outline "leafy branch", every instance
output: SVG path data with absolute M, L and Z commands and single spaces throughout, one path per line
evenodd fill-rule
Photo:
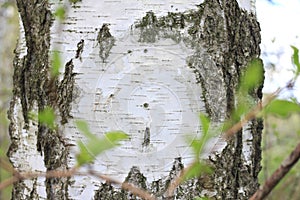
M 298 143 L 298 144 L 295 148 L 290 154 L 281 164 L 277 170 L 268 178 L 262 187 L 258 189 L 255 193 L 250 199 L 251 200 L 260 200 L 265 198 L 282 179 L 291 169 L 298 161 L 300 157 L 300 143 Z
M 59 171 L 60 170 L 55 170 L 44 172 L 20 172 L 16 170 L 6 161 L 2 158 L 0 158 L 0 166 L 8 172 L 13 176 L 5 180 L 0 183 L 0 190 L 1 190 L 19 181 L 29 179 L 40 177 L 50 178 L 54 178 L 71 177 L 75 175 L 82 176 L 86 176 L 90 175 L 100 179 L 104 180 L 109 183 L 120 185 L 122 189 L 129 191 L 133 194 L 144 199 L 151 200 L 157 199 L 146 191 L 133 185 L 133 184 L 126 182 L 122 182 L 115 180 L 108 176 L 102 174 L 90 169 L 86 173 L 78 172 L 81 166 L 89 164 L 94 161 L 97 156 L 107 150 L 119 145 L 119 141 L 129 138 L 124 132 L 118 131 L 110 132 L 106 133 L 104 137 L 98 137 L 90 132 L 88 124 L 84 121 L 77 120 L 75 123 L 78 129 L 86 136 L 87 142 L 85 143 L 79 140 L 78 144 L 80 151 L 76 157 L 77 161 L 77 165 L 69 170 Z M 48 108 L 43 112 L 39 113 L 38 120 L 53 128 L 53 123 L 55 119 L 53 116 L 53 112 Z
M 233 118 L 224 123 L 225 128 L 229 123 L 231 125 L 222 135 L 225 140 L 229 139 L 239 131 L 250 121 L 258 117 L 269 115 L 278 115 L 281 117 L 286 117 L 291 114 L 296 112 L 300 112 L 300 107 L 297 103 L 290 101 L 277 99 L 280 94 L 286 89 L 292 89 L 300 73 L 299 51 L 296 47 L 292 46 L 294 53 L 292 57 L 292 62 L 295 67 L 294 74 L 296 75 L 287 83 L 285 87 L 279 88 L 263 100 L 258 102 L 254 107 L 248 109 L 243 105 L 244 101 L 243 97 L 245 97 L 253 88 L 258 87 L 262 80 L 258 79 L 259 75 L 263 73 L 262 68 L 262 64 L 254 60 L 250 65 L 241 80 L 241 84 L 238 93 L 240 98 L 238 98 L 238 104 L 231 117 Z M 300 142 L 288 157 L 265 183 L 251 198 L 251 200 L 259 200 L 264 198 L 273 190 L 276 185 L 298 161 L 300 157 Z M 196 150 L 196 155 L 195 162 L 184 168 L 176 179 L 170 185 L 167 190 L 168 195 L 171 196 L 177 187 L 184 181 L 186 176 L 192 172 L 196 171 L 196 173 L 191 173 L 195 176 L 200 176 L 202 170 L 204 165 L 198 160 L 203 144 L 201 141 L 194 148 L 192 143 L 193 150 Z M 209 125 L 209 121 L 205 121 L 201 120 L 201 124 L 205 127 L 203 136 L 205 139 L 207 135 L 206 128 Z M 237 119 L 237 123 L 231 123 Z
M 92 170 L 84 173 L 78 171 L 81 166 L 92 163 L 99 154 L 120 144 L 119 141 L 129 138 L 124 132 L 118 131 L 108 133 L 103 137 L 98 137 L 90 132 L 88 125 L 85 121 L 76 121 L 77 128 L 83 133 L 86 138 L 86 142 L 79 141 L 78 144 L 80 151 L 76 156 L 77 164 L 74 168 L 65 171 L 31 172 L 18 172 L 2 159 L 0 159 L 0 166 L 14 175 L 12 177 L 0 183 L 0 190 L 12 184 L 21 180 L 30 179 L 38 177 L 44 177 L 48 178 L 53 177 L 68 177 L 76 175 L 83 176 L 90 175 L 106 181 L 106 182 L 120 185 L 122 189 L 129 191 L 133 194 L 144 199 L 148 199 L 155 200 L 156 198 L 148 192 L 129 183 L 125 182 L 120 182 L 109 177 Z M 223 133 L 223 138 L 228 139 L 241 129 L 246 123 L 253 119 L 262 115 L 275 114 L 285 117 L 292 112 L 299 112 L 300 108 L 298 104 L 290 101 L 276 99 L 281 92 L 286 88 L 293 86 L 296 79 L 295 76 L 284 88 L 280 88 L 260 102 L 247 113 L 240 112 L 248 110 L 239 108 L 234 113 L 239 113 L 239 117 L 243 115 L 245 116 Z M 211 173 L 212 169 L 201 160 L 199 159 L 205 144 L 214 134 L 209 132 L 210 122 L 209 118 L 207 116 L 200 114 L 200 120 L 202 127 L 202 134 L 200 138 L 192 140 L 191 146 L 195 154 L 195 161 L 187 167 L 183 168 L 178 177 L 173 180 L 168 187 L 166 193 L 167 197 L 171 197 L 178 186 L 183 182 L 188 179 L 201 176 L 204 173 Z M 259 190 L 251 198 L 251 200 L 262 199 L 268 195 L 269 193 L 282 178 L 293 166 L 299 159 L 300 155 L 300 142 L 296 148 Z M 51 109 L 47 108 L 44 112 L 39 113 L 38 120 L 51 128 L 54 128 L 55 115 Z M 251 89 L 256 86 L 253 84 L 246 86 L 247 90 Z M 248 72 L 246 72 L 245 76 L 249 76 Z
M 260 200 L 265 198 L 275 187 L 300 159 L 300 142 L 297 145 L 287 158 L 286 158 L 269 178 L 265 182 L 253 195 L 249 200 Z M 269 104 L 269 110 L 267 109 L 267 113 L 274 114 L 278 114 L 283 117 L 294 112 L 300 112 L 300 106 L 296 103 L 287 101 L 279 100 L 275 100 Z M 300 74 L 299 51 L 295 46 L 291 46 L 294 52 L 292 56 L 292 62 L 295 67 L 294 73 L 295 77 L 289 81 L 285 88 L 292 88 Z M 274 98 L 278 96 L 279 93 L 273 96 Z M 284 89 L 277 89 L 280 91 Z
M 12 177 L 5 180 L 0 183 L 0 190 L 1 190 L 19 181 L 36 178 L 38 177 L 53 178 L 59 178 L 77 176 L 89 176 L 87 175 L 93 176 L 102 180 L 104 180 L 109 183 L 120 185 L 122 189 L 129 191 L 133 194 L 141 198 L 148 200 L 155 200 L 156 198 L 154 197 L 146 191 L 137 187 L 130 183 L 126 182 L 120 182 L 109 177 L 92 170 L 88 170 L 87 172 L 78 172 L 79 168 L 77 167 L 71 168 L 73 169 L 63 171 L 55 170 L 44 172 L 19 172 L 14 169 L 10 166 L 8 162 L 1 158 L 0 159 L 0 166 L 2 167 L 13 174 L 13 176 Z

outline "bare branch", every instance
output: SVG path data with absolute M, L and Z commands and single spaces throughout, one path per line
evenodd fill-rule
M 194 166 L 195 162 L 194 162 L 188 166 L 187 167 L 182 169 L 179 175 L 176 179 L 171 182 L 168 188 L 166 194 L 167 192 L 167 197 L 171 197 L 173 194 L 175 190 L 184 180 L 184 178 L 189 171 Z
M 241 130 L 244 125 L 251 120 L 257 117 L 262 109 L 264 108 L 280 94 L 283 90 L 283 89 L 291 87 L 289 86 L 294 83 L 295 79 L 291 79 L 286 85 L 285 87 L 281 88 L 279 88 L 266 98 L 265 98 L 263 102 L 261 101 L 248 113 L 245 116 L 245 117 L 235 124 L 224 133 L 223 136 L 226 139 L 228 139 L 238 132 L 240 130 Z M 171 196 L 175 190 L 181 183 L 183 179 L 183 178 L 189 170 L 193 167 L 194 163 L 192 163 L 182 170 L 180 174 L 169 186 L 167 190 L 167 196 Z
M 156 200 L 156 198 L 152 195 L 146 191 L 133 185 L 133 184 L 126 182 L 121 182 L 104 175 L 98 173 L 98 172 L 91 170 L 89 170 L 89 174 L 94 176 L 100 179 L 107 181 L 107 182 L 117 184 L 121 186 L 122 188 L 123 189 L 129 191 L 136 196 L 138 196 L 142 198 L 142 199 L 151 200 Z
M 279 182 L 290 170 L 298 161 L 300 157 L 300 143 L 298 143 L 298 144 L 294 150 L 291 153 L 288 158 L 283 161 L 280 166 L 267 180 L 263 186 L 258 190 L 256 192 L 250 199 L 251 200 L 260 200 L 265 198 L 273 189 Z
M 107 182 L 119 185 L 125 190 L 129 191 L 133 194 L 147 200 L 156 200 L 156 198 L 152 195 L 146 191 L 137 187 L 130 183 L 126 182 L 121 182 L 113 179 L 109 177 L 92 170 L 87 171 L 89 172 L 84 173 L 78 172 L 78 168 L 76 167 L 75 167 L 69 170 L 62 171 L 54 170 L 46 172 L 25 172 L 21 173 L 13 169 L 2 159 L 1 160 L 1 166 L 5 166 L 3 167 L 8 171 L 13 172 L 13 177 L 11 177 L 0 183 L 0 190 L 1 190 L 5 188 L 12 184 L 25 179 L 30 179 L 38 177 L 54 178 L 70 177 L 75 175 L 84 176 L 91 175 L 103 180 Z
M 9 186 L 18 181 L 20 180 L 16 177 L 11 177 L 1 182 L 0 183 L 0 190 L 1 190 Z
M 260 101 L 250 112 L 245 115 L 245 117 L 235 124 L 224 133 L 223 136 L 225 139 L 229 139 L 231 137 L 240 130 L 241 130 L 244 125 L 251 120 L 257 117 L 261 110 L 265 107 L 272 101 L 281 93 L 284 88 L 279 88 L 265 99 L 264 100 L 263 102 Z M 287 84 L 286 88 L 288 86 Z
M 53 178 L 53 177 L 57 178 L 68 177 L 72 176 L 76 174 L 81 175 L 85 175 L 87 174 L 83 174 L 77 173 L 77 168 L 73 168 L 69 170 L 63 171 L 54 170 L 46 172 L 22 172 L 22 173 L 15 170 L 14 171 L 13 176 L 0 183 L 0 190 L 1 190 L 7 187 L 12 184 L 22 180 L 35 178 L 40 177 Z
M 12 174 L 14 174 L 18 172 L 10 165 L 10 163 L 2 158 L 0 158 L 0 164 L 1 168 Z

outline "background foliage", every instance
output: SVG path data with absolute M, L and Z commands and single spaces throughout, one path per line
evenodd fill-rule
M 295 147 L 300 140 L 300 117 L 299 113 L 291 115 L 284 119 L 280 118 L 277 116 L 269 116 L 265 118 L 265 126 L 263 134 L 263 160 L 262 162 L 263 168 L 260 174 L 260 182 L 263 183 L 280 164 L 285 158 Z M 288 174 L 276 187 L 271 193 L 267 199 L 271 200 L 282 199 L 288 199 L 295 200 L 300 199 L 300 195 L 299 191 L 300 185 L 300 163 L 298 162 L 292 169 Z
M 8 129 L 7 110 L 11 96 L 12 74 L 13 56 L 14 58 L 13 51 L 17 40 L 18 34 L 18 17 L 16 8 L 13 0 L 7 1 L 0 1 L 0 151 L 0 156 L 6 159 L 5 155 L 9 144 L 8 135 Z M 11 187 L 3 191 L 0 191 L 0 199 L 9 199 Z M 7 172 L 3 170 L 0 165 L 0 182 L 10 176 Z

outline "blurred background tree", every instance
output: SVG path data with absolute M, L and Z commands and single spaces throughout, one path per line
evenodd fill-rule
M 269 116 L 265 118 L 265 125 L 263 135 L 263 142 L 262 146 L 263 152 L 262 169 L 260 173 L 260 183 L 262 183 L 279 167 L 281 163 L 287 156 L 295 147 L 300 140 L 300 114 L 294 114 L 285 119 L 280 118 L 275 116 Z M 300 163 L 298 162 L 276 187 L 267 198 L 269 200 L 285 199 L 296 200 L 300 199 L 300 194 L 298 190 L 300 186 Z
M 266 77 L 264 87 L 264 93 L 269 93 L 285 85 L 288 80 L 293 76 L 291 59 L 292 49 L 289 45 L 294 45 L 299 49 L 299 37 L 300 31 L 299 26 L 293 25 L 299 16 L 300 0 L 292 0 L 288 1 L 280 0 L 256 0 L 258 20 L 261 26 L 262 42 L 261 47 L 262 51 L 261 56 L 264 62 L 265 74 Z M 269 116 L 264 119 L 265 125 L 263 135 L 263 157 L 262 164 L 263 168 L 260 174 L 260 183 L 262 184 L 279 166 L 300 140 L 300 113 L 289 116 L 285 119 L 280 118 L 276 116 Z M 295 200 L 300 199 L 300 193 L 296 191 L 300 184 L 300 165 L 298 162 L 284 179 L 280 182 L 267 198 L 268 200 L 287 199 Z M 279 98 L 290 99 L 299 103 L 300 97 L 299 88 L 300 82 L 298 80 L 293 88 L 286 90 Z
M 14 48 L 16 44 L 17 39 L 19 30 L 18 25 L 18 17 L 16 8 L 14 0 L 0 0 L 0 147 L 4 154 L 0 156 L 6 158 L 5 154 L 9 143 L 8 138 L 8 130 L 7 109 L 9 105 L 11 95 L 12 73 L 13 60 L 14 54 L 13 55 Z M 0 199 L 9 199 L 11 194 L 10 188 L 0 192 Z M 9 174 L 0 167 L 0 182 L 9 177 Z

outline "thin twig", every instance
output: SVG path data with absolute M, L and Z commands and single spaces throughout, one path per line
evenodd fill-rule
M 244 125 L 248 122 L 256 117 L 260 112 L 263 108 L 264 108 L 280 94 L 283 90 L 285 88 L 287 88 L 295 82 L 295 79 L 293 79 L 288 82 L 284 88 L 278 88 L 277 90 L 272 93 L 266 98 L 265 98 L 263 102 L 261 101 L 248 113 L 247 113 L 245 117 L 235 124 L 229 129 L 223 133 L 223 138 L 227 139 L 231 137 L 235 134 L 240 130 L 241 130 Z M 181 182 L 183 178 L 190 168 L 191 169 L 195 163 L 191 163 L 193 164 L 189 164 L 186 168 L 183 168 L 180 174 L 169 186 L 167 190 L 167 194 L 169 195 L 173 195 L 172 194 Z
M 0 164 L 1 168 L 12 174 L 15 174 L 17 171 L 10 165 L 8 161 L 7 161 L 2 158 L 0 158 Z
M 0 190 L 1 190 L 13 184 L 14 183 L 19 181 L 19 178 L 15 177 L 11 177 L 1 182 L 0 183 Z
M 123 183 L 117 180 L 113 179 L 112 178 L 98 173 L 98 172 L 91 170 L 89 170 L 89 174 L 94 176 L 98 178 L 106 181 L 106 182 L 120 185 L 122 188 L 123 189 L 129 191 L 136 196 L 143 198 L 141 199 L 152 200 L 156 200 L 155 196 L 152 195 L 145 190 L 142 189 L 132 184 L 127 182 L 123 182 Z
M 224 133 L 223 136 L 225 139 L 229 139 L 230 138 L 234 135 L 240 130 L 241 130 L 244 125 L 251 120 L 258 116 L 258 115 L 263 108 L 264 108 L 272 101 L 282 92 L 283 88 L 280 88 L 278 89 L 266 98 L 265 98 L 263 102 L 260 101 L 250 112 L 245 115 L 245 117 L 235 124 Z
M 0 190 L 1 190 L 9 186 L 10 185 L 22 180 L 35 178 L 39 177 L 54 178 L 54 177 L 56 178 L 69 177 L 74 175 L 76 174 L 81 175 L 83 175 L 77 172 L 77 168 L 72 168 L 72 169 L 64 171 L 53 170 L 46 172 L 18 172 L 15 170 L 13 177 L 11 177 L 0 183 Z
M 195 164 L 194 162 L 188 166 L 187 167 L 182 169 L 178 177 L 173 180 L 170 184 L 167 189 L 167 197 L 171 197 L 173 194 L 176 188 L 181 184 L 184 179 L 184 178 L 189 171 L 194 165 Z
M 258 103 L 256 107 L 250 112 L 248 114 L 247 113 L 245 117 L 235 124 L 224 133 L 223 136 L 225 139 L 229 139 L 230 138 L 234 135 L 240 130 L 241 130 L 243 126 L 251 120 L 255 118 L 260 112 L 262 108 L 262 107 L 261 103 Z
M 0 166 L 8 172 L 12 174 L 14 178 L 16 178 L 18 180 L 22 179 L 22 176 L 19 171 L 18 171 L 12 166 L 11 166 L 9 162 L 2 158 L 0 158 Z M 9 181 L 9 180 L 10 179 L 6 180 Z M 0 189 L 1 191 L 1 186 Z
M 296 164 L 300 157 L 300 143 L 298 143 L 298 144 L 294 150 L 291 153 L 288 158 L 283 161 L 280 166 L 267 180 L 263 186 L 259 189 L 256 192 L 250 199 L 251 200 L 260 200 L 265 198 L 273 189 L 285 175 L 289 172 L 292 167 Z
M 21 173 L 16 170 L 12 168 L 8 165 L 1 158 L 1 165 L 8 171 L 12 172 L 14 176 L 0 183 L 0 190 L 12 184 L 21 180 L 34 178 L 39 177 L 45 177 L 49 178 L 54 177 L 68 177 L 72 176 L 76 174 L 81 176 L 90 175 L 95 176 L 110 183 L 119 184 L 123 189 L 131 192 L 135 195 L 147 200 L 156 200 L 156 198 L 152 195 L 146 191 L 135 186 L 127 182 L 120 182 L 109 177 L 95 172 L 91 170 L 87 173 L 77 173 L 78 169 L 79 168 L 75 167 L 69 170 L 63 171 L 59 171 L 55 170 L 46 172 L 29 172 Z M 293 166 L 300 158 L 300 142 L 295 149 L 291 154 L 273 174 L 266 182 L 264 186 L 260 189 L 252 196 L 250 200 L 254 200 L 261 199 L 267 196 L 270 192 L 275 186 L 282 178 Z M 278 95 L 284 88 L 280 88 L 273 93 L 263 102 L 258 103 L 243 119 L 234 125 L 224 133 L 224 137 L 228 138 L 234 135 L 238 131 L 249 121 L 256 117 L 264 107 L 268 105 L 271 101 L 275 99 Z M 180 185 L 184 178 L 187 172 L 193 167 L 194 163 L 192 163 L 181 171 L 179 176 L 170 184 L 167 190 L 167 195 L 170 196 L 174 193 L 175 189 Z M 290 81 L 286 87 L 288 87 L 294 81 Z
M 156 198 L 152 195 L 146 191 L 135 186 L 134 185 L 127 182 L 121 182 L 113 179 L 109 177 L 96 172 L 91 170 L 85 173 L 78 172 L 78 167 L 71 168 L 73 169 L 63 171 L 53 170 L 46 172 L 25 172 L 21 173 L 14 170 L 14 174 L 13 177 L 11 177 L 0 183 L 0 190 L 1 190 L 7 187 L 12 184 L 25 179 L 30 179 L 40 177 L 51 178 L 56 177 L 54 178 L 70 177 L 75 175 L 84 176 L 91 175 L 103 180 L 107 181 L 107 182 L 120 185 L 123 189 L 129 191 L 135 195 L 147 200 L 156 200 Z

